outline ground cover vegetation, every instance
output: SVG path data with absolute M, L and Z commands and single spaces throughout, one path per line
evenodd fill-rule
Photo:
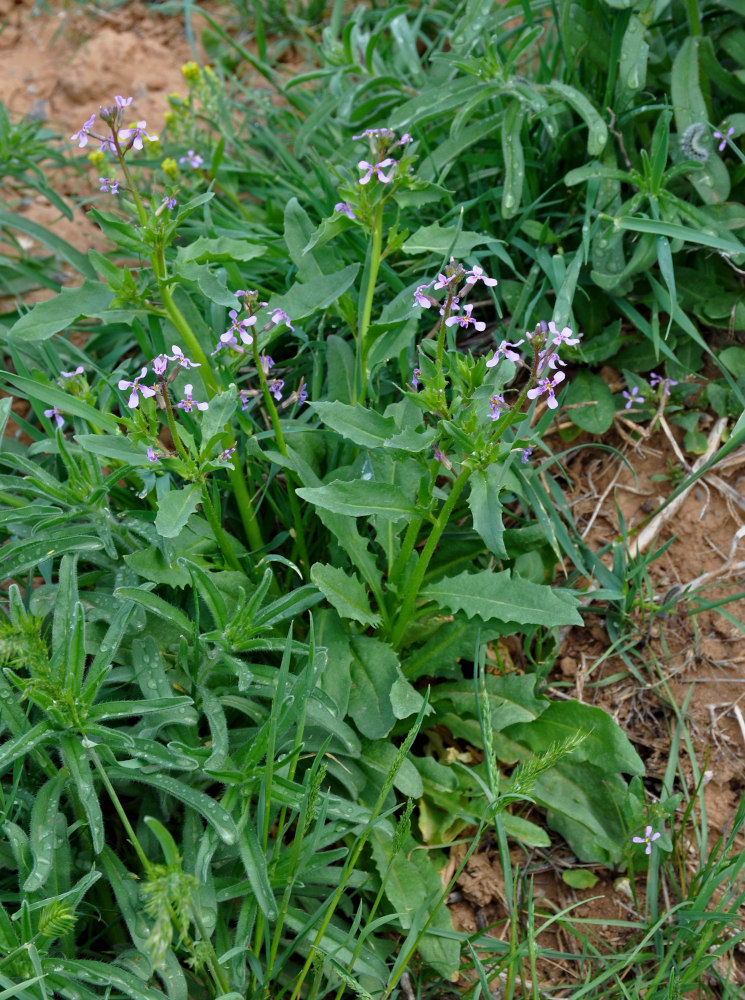
M 160 137 L 132 115 L 130 94 L 101 94 L 101 108 L 81 108 L 79 130 L 61 139 L 0 113 L 5 179 L 2 342 L 0 530 L 4 592 L 0 622 L 1 803 L 0 986 L 8 998 L 134 998 L 442 995 L 460 969 L 459 995 L 539 996 L 537 930 L 556 922 L 583 943 L 579 953 L 547 955 L 576 965 L 571 997 L 738 996 L 734 964 L 742 896 L 741 809 L 730 832 L 688 870 L 683 833 L 695 820 L 698 798 L 674 791 L 675 757 L 658 796 L 645 791 L 643 763 L 622 729 L 600 708 L 546 694 L 561 632 L 592 607 L 620 634 L 654 554 L 634 560 L 626 537 L 597 554 L 577 534 L 563 494 L 562 454 L 544 436 L 559 412 L 565 450 L 608 432 L 618 412 L 641 425 L 665 419 L 682 427 L 682 447 L 695 456 L 706 450 L 701 413 L 725 420 L 727 441 L 696 476 L 744 442 L 745 374 L 742 225 L 745 41 L 739 2 L 578 0 L 559 5 L 446 1 L 323 12 L 318 4 L 235 4 L 218 13 L 177 5 L 192 38 L 203 32 L 210 65 L 188 64 Z M 547 847 L 561 838 L 577 860 L 566 881 L 580 888 L 598 863 L 624 877 L 643 921 L 629 923 L 628 950 L 610 954 L 568 913 L 541 915 L 515 874 L 511 848 Z M 444 904 L 459 872 L 440 880 L 451 844 L 466 843 L 459 870 L 485 834 L 498 845 L 507 902 L 503 937 L 456 934 Z M 55 190 L 55 166 L 69 158 L 99 178 L 86 209 L 115 249 L 84 255 L 13 211 L 25 191 L 43 191 L 69 218 L 72 208 Z M 276 59 L 291 41 L 309 69 L 288 75 Z M 530 669 L 510 670 L 506 642 L 519 637 Z M 610 359 L 626 378 L 615 393 L 598 371 Z M 22 250 L 19 233 L 43 241 L 47 255 L 31 258 Z M 41 286 L 55 294 L 29 307 L 23 299 Z

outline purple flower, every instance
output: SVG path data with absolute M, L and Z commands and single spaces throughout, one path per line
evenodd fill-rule
M 513 362 L 520 362 L 520 355 L 509 348 L 519 347 L 524 341 L 522 340 L 516 343 L 513 343 L 503 340 L 496 349 L 493 357 L 486 362 L 486 367 L 490 368 L 496 366 L 503 357 Z
M 116 153 L 116 145 L 113 136 L 103 138 L 96 136 L 100 141 L 100 152 L 107 152 Z
M 664 378 L 654 373 L 650 377 L 651 388 L 656 389 L 661 386 L 666 396 L 669 396 L 671 387 L 677 385 L 678 382 L 670 378 Z
M 169 360 L 178 362 L 184 369 L 187 369 L 201 366 L 201 363 L 196 363 L 185 357 L 181 349 L 176 345 L 172 345 L 173 356 L 168 356 Z
M 554 376 L 553 380 L 546 378 L 540 379 L 536 386 L 527 391 L 527 398 L 534 399 L 547 392 L 547 406 L 551 409 L 557 408 L 558 404 L 554 394 L 554 390 L 558 384 L 564 380 L 565 376 L 564 371 L 557 371 Z
M 133 147 L 138 150 L 143 150 L 143 138 L 153 141 L 157 140 L 159 136 L 149 136 L 145 130 L 146 126 L 146 121 L 142 120 L 134 127 L 121 130 L 118 135 L 119 141 L 127 141 L 127 148 Z
M 99 181 L 101 185 L 99 190 L 105 193 L 118 194 L 119 182 L 117 179 L 111 178 L 99 177 Z
M 170 210 L 174 209 L 177 204 L 176 198 L 165 195 L 162 200 L 161 204 L 166 206 Z
M 201 411 L 207 410 L 209 405 L 207 402 L 202 402 L 194 401 L 192 397 L 193 388 L 192 384 L 186 384 L 184 387 L 184 399 L 179 402 L 176 407 L 184 410 L 187 412 L 191 412 L 194 407 Z
M 532 450 L 529 446 L 522 451 L 521 456 L 521 463 L 527 464 L 532 453 Z
M 418 389 L 419 381 L 421 374 L 421 369 L 417 368 L 413 368 L 411 383 L 413 389 L 416 391 Z
M 273 324 L 277 325 L 284 322 L 288 329 L 294 331 L 294 327 L 291 323 L 290 318 L 286 312 L 279 307 L 275 307 L 270 312 L 270 319 Z
M 653 832 L 653 828 L 652 825 L 647 825 L 645 829 L 645 833 L 644 837 L 638 837 L 634 836 L 632 839 L 634 843 L 642 844 L 642 843 L 646 844 L 645 853 L 646 855 L 650 855 L 652 850 L 652 843 L 661 836 L 660 832 Z
M 96 116 L 95 112 L 81 127 L 79 130 L 70 137 L 71 141 L 77 140 L 80 149 L 86 146 L 88 142 L 88 133 L 95 121 Z
M 169 361 L 171 360 L 169 356 L 165 354 L 161 354 L 151 361 L 151 366 L 153 371 L 156 376 L 160 376 L 164 375 L 168 367 Z
M 270 393 L 274 396 L 275 400 L 280 401 L 282 398 L 282 390 L 284 386 L 284 380 L 275 378 L 268 382 L 267 387 Z
M 472 304 L 465 305 L 463 314 L 451 316 L 445 319 L 445 325 L 449 327 L 458 324 L 462 327 L 467 328 L 472 325 L 476 331 L 481 332 L 485 330 L 486 326 L 485 322 L 473 319 L 471 315 L 473 308 Z
M 627 400 L 625 405 L 625 409 L 628 410 L 636 403 L 644 403 L 644 398 L 638 386 L 633 386 L 630 393 L 624 390 L 621 395 Z
M 250 404 L 251 394 L 248 390 L 239 390 L 239 396 L 241 403 L 241 407 L 242 411 L 247 410 Z
M 499 395 L 494 395 L 489 399 L 490 407 L 490 419 L 495 420 L 499 418 L 502 408 L 507 406 L 506 402 L 503 396 Z
M 204 161 L 203 157 L 195 152 L 193 149 L 189 149 L 185 155 L 179 159 L 179 163 L 188 163 L 193 169 L 197 169 L 203 165 Z
M 378 138 L 389 140 L 395 137 L 395 133 L 392 129 L 385 127 L 381 128 L 377 128 L 367 129 L 360 134 L 352 137 L 354 141 L 365 137 Z
M 414 296 L 416 305 L 425 308 L 430 308 L 436 301 L 430 296 L 424 294 L 424 291 L 432 286 L 433 282 L 431 280 L 429 283 L 418 286 L 415 291 Z
M 365 160 L 360 160 L 357 167 L 365 172 L 363 177 L 361 177 L 359 183 L 364 186 L 369 182 L 374 171 L 378 180 L 382 183 L 389 183 L 393 177 L 397 163 L 393 158 L 388 157 L 375 164 L 371 164 Z M 391 167 L 390 172 L 386 175 L 384 171 L 385 167 Z
M 303 405 L 307 401 L 308 395 L 307 387 L 303 383 L 297 391 L 295 395 L 296 395 L 298 405 Z
M 573 346 L 579 343 L 581 339 L 581 335 L 575 336 L 572 330 L 568 327 L 563 328 L 560 332 L 553 321 L 552 321 L 548 323 L 548 330 L 553 336 L 552 343 L 557 347 L 564 343 L 568 346 Z
M 150 398 L 156 395 L 155 390 L 149 386 L 141 385 L 140 381 L 145 378 L 148 372 L 147 366 L 143 366 L 140 375 L 136 377 L 134 381 L 120 380 L 118 384 L 118 388 L 123 391 L 127 389 L 131 389 L 131 393 L 127 405 L 131 408 L 136 408 L 139 403 L 139 394 L 146 398 Z
M 64 371 L 59 372 L 60 376 L 70 379 L 75 378 L 84 373 L 84 369 L 82 365 L 80 365 L 74 370 L 70 372 Z
M 238 444 L 234 444 L 234 445 L 228 448 L 223 451 L 218 455 L 217 460 L 221 462 L 228 462 L 236 450 Z
M 153 462 L 158 461 L 159 457 L 158 453 L 151 447 L 148 447 L 147 452 L 147 457 L 148 461 Z
M 353 220 L 356 216 L 349 202 L 340 202 L 335 204 L 334 211 L 344 214 L 349 218 Z
M 133 99 L 132 97 L 124 98 L 120 95 L 116 95 L 115 100 L 116 106 L 123 109 L 123 108 L 128 107 L 132 103 Z
M 721 152 L 725 149 L 728 139 L 734 134 L 735 130 L 733 126 L 730 126 L 725 134 L 717 130 L 713 134 L 714 138 L 720 140 L 718 147 L 718 151 Z
M 54 420 L 58 428 L 62 428 L 65 422 L 56 406 L 43 411 L 46 417 Z
M 274 362 L 272 358 L 265 354 L 260 354 L 259 357 L 260 364 L 264 375 L 267 375 L 270 369 L 274 366 Z
M 465 272 L 466 276 L 465 280 L 467 285 L 473 285 L 480 280 L 486 285 L 490 287 L 496 286 L 498 284 L 497 280 L 485 275 L 483 270 L 479 265 L 475 265 L 470 271 Z
M 433 457 L 447 469 L 451 471 L 453 467 L 450 461 L 438 445 L 433 445 Z
M 436 291 L 449 286 L 455 277 L 455 274 L 448 275 L 443 273 L 439 273 L 433 285 L 435 291 Z

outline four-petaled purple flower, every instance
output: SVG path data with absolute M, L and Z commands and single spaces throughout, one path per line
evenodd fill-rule
M 728 141 L 735 131 L 734 127 L 730 126 L 724 134 L 718 130 L 714 131 L 713 135 L 715 139 L 721 140 L 718 145 L 718 151 L 721 152 L 725 149 Z
M 162 354 L 151 360 L 151 364 L 152 370 L 156 376 L 160 376 L 164 375 L 168 367 L 169 361 L 171 360 L 169 356 L 165 354 Z
M 204 161 L 203 157 L 197 153 L 193 149 L 189 149 L 185 155 L 179 159 L 179 163 L 188 163 L 193 169 L 197 169 L 203 165 Z
M 151 447 L 148 447 L 146 455 L 149 462 L 154 462 L 158 461 L 159 457 L 158 453 Z
M 152 388 L 148 386 L 140 384 L 141 380 L 146 377 L 148 370 L 147 366 L 143 366 L 140 375 L 136 377 L 134 381 L 130 381 L 123 379 L 119 381 L 118 388 L 123 391 L 127 389 L 131 389 L 131 393 L 127 405 L 131 408 L 136 408 L 139 403 L 139 393 L 145 398 L 150 398 L 156 395 L 156 391 Z
M 133 97 L 124 98 L 120 95 L 116 95 L 115 100 L 116 106 L 122 109 L 129 106 L 133 102 Z
M 354 220 L 356 216 L 349 202 L 339 202 L 334 205 L 334 211 L 344 214 L 350 219 Z
M 665 395 L 669 397 L 671 387 L 677 385 L 678 382 L 670 378 L 664 378 L 653 372 L 650 377 L 650 384 L 653 389 L 657 389 L 661 387 Z
M 53 408 L 43 410 L 45 417 L 54 420 L 58 428 L 62 428 L 65 422 L 56 406 L 51 407 Z
M 185 357 L 181 348 L 176 345 L 172 345 L 173 355 L 167 357 L 172 361 L 176 361 L 185 369 L 201 366 L 201 363 L 196 363 Z
M 646 825 L 644 837 L 639 837 L 635 836 L 632 838 L 634 843 L 642 844 L 646 844 L 645 853 L 646 855 L 650 855 L 652 850 L 652 843 L 661 837 L 660 832 L 653 832 L 653 828 L 652 825 Z
M 81 127 L 78 131 L 71 136 L 70 139 L 78 141 L 79 148 L 82 148 L 86 146 L 88 142 L 88 133 L 95 121 L 96 116 L 95 112 Z
M 472 269 L 464 273 L 466 274 L 465 280 L 467 285 L 474 285 L 480 280 L 486 285 L 490 287 L 496 286 L 498 284 L 497 280 L 487 276 L 479 265 L 474 265 Z
M 577 333 L 576 337 L 570 327 L 564 327 L 560 332 L 557 328 L 556 324 L 551 320 L 548 324 L 548 330 L 553 336 L 552 343 L 558 347 L 562 344 L 569 346 L 573 346 L 579 343 L 582 337 Z
M 554 394 L 554 390 L 558 384 L 564 380 L 565 376 L 564 371 L 557 371 L 552 380 L 546 377 L 540 379 L 536 385 L 527 392 L 527 397 L 531 399 L 536 399 L 544 393 L 548 395 L 547 402 L 547 406 L 551 409 L 557 409 L 558 403 Z
M 284 322 L 290 331 L 294 331 L 294 327 L 291 323 L 290 318 L 286 312 L 279 307 L 275 307 L 270 312 L 270 320 L 274 326 Z
M 416 289 L 414 294 L 415 304 L 423 308 L 429 308 L 434 304 L 436 304 L 434 299 L 430 296 L 424 294 L 425 290 L 431 287 L 433 283 L 431 280 L 429 283 L 420 285 Z
M 170 210 L 174 209 L 177 205 L 177 201 L 175 197 L 169 197 L 168 195 L 164 195 L 161 204 L 166 206 Z
M 458 324 L 462 327 L 466 328 L 472 326 L 479 332 L 485 331 L 486 326 L 485 322 L 473 319 L 471 314 L 473 309 L 473 304 L 468 304 L 464 306 L 464 310 L 462 314 L 448 317 L 445 321 L 445 325 L 449 327 Z
M 490 408 L 490 417 L 493 421 L 498 419 L 501 413 L 501 408 L 508 406 L 503 396 L 499 395 L 495 395 L 489 398 Z
M 366 185 L 371 179 L 373 172 L 381 183 L 387 183 L 391 182 L 398 162 L 389 156 L 375 164 L 372 164 L 365 160 L 359 161 L 358 168 L 364 171 L 364 175 L 360 179 L 359 184 Z M 385 168 L 390 167 L 388 174 L 386 176 Z
M 101 185 L 99 190 L 105 193 L 118 194 L 119 188 L 119 180 L 112 178 L 99 177 L 99 181 Z
M 275 400 L 280 401 L 282 398 L 282 390 L 284 386 L 284 380 L 276 378 L 268 382 L 267 387 L 270 393 L 274 396 Z
M 385 127 L 380 128 L 372 128 L 364 130 L 361 134 L 353 136 L 353 140 L 358 140 L 365 137 L 378 138 L 389 140 L 395 137 L 395 133 L 392 129 Z
M 625 407 L 626 410 L 630 409 L 635 403 L 644 403 L 644 397 L 638 386 L 633 386 L 630 393 L 625 390 L 622 392 L 622 396 L 627 400 Z
M 520 362 L 520 355 L 509 348 L 519 347 L 524 341 L 522 340 L 516 343 L 513 343 L 503 340 L 496 349 L 493 357 L 486 362 L 486 367 L 490 368 L 496 366 L 503 357 L 513 362 Z
M 82 365 L 80 365 L 71 372 L 61 370 L 59 373 L 63 378 L 71 379 L 76 378 L 84 373 L 84 369 Z
M 155 135 L 151 136 L 145 131 L 146 125 L 146 121 L 142 120 L 134 127 L 124 129 L 119 132 L 118 138 L 120 142 L 126 141 L 128 148 L 132 147 L 138 150 L 143 150 L 143 138 L 153 142 L 159 138 Z
M 192 397 L 193 385 L 187 383 L 184 387 L 184 399 L 179 402 L 175 407 L 190 413 L 194 407 L 201 411 L 207 410 L 209 405 L 207 402 L 194 401 Z

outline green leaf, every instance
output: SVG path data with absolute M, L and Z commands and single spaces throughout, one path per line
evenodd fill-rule
M 363 740 L 358 761 L 359 765 L 374 777 L 378 787 L 382 786 L 390 771 L 396 763 L 398 751 L 396 746 L 388 740 Z M 424 793 L 424 788 L 421 776 L 411 759 L 405 758 L 400 764 L 393 782 L 394 786 L 405 796 L 415 799 L 420 798 Z
M 167 797 L 172 797 L 198 812 L 215 830 L 220 838 L 227 844 L 231 845 L 237 843 L 239 835 L 235 823 L 229 813 L 216 801 L 204 792 L 186 785 L 175 777 L 161 773 L 150 773 L 143 770 L 136 771 L 121 767 L 108 765 L 107 772 L 111 779 L 126 782 L 141 782 L 163 793 Z
M 285 295 L 273 296 L 270 301 L 270 308 L 282 308 L 294 321 L 300 320 L 321 310 L 325 310 L 341 296 L 353 283 L 360 267 L 359 263 L 353 263 L 332 274 L 322 274 L 306 282 L 296 282 Z
M 403 245 L 403 250 L 408 253 L 413 254 L 433 253 L 441 257 L 448 254 L 458 257 L 462 257 L 471 253 L 474 247 L 485 244 L 491 237 L 472 231 L 464 230 L 458 231 L 457 227 L 443 227 L 436 222 L 430 225 L 419 228 Z
M 350 644 L 353 656 L 351 669 L 352 687 L 350 693 L 348 711 L 361 734 L 371 739 L 377 739 L 388 735 L 397 719 L 391 704 L 391 689 L 401 675 L 398 658 L 391 647 L 378 639 L 362 636 L 351 638 Z
M 33 868 L 23 885 L 23 892 L 34 892 L 44 886 L 53 868 L 56 854 L 55 847 L 55 828 L 60 796 L 68 777 L 67 773 L 61 772 L 54 777 L 48 780 L 36 794 L 31 814 L 29 834 L 29 845 L 34 862 Z
M 313 403 L 309 404 L 310 408 L 319 415 L 324 424 L 361 447 L 378 447 L 383 445 L 385 441 L 397 432 L 393 419 L 384 417 L 375 411 L 361 406 L 348 405 L 338 401 Z
M 4 381 L 16 388 L 25 398 L 36 401 L 45 407 L 57 406 L 63 415 L 70 414 L 84 418 L 92 425 L 116 434 L 118 430 L 118 423 L 110 413 L 101 412 L 89 404 L 54 385 L 33 379 L 1 371 Z
M 278 912 L 275 899 L 269 880 L 266 861 L 266 856 L 260 845 L 250 819 L 241 832 L 240 839 L 238 845 L 239 853 L 256 900 L 267 919 L 275 921 Z
M 144 587 L 139 588 L 133 587 L 121 587 L 114 590 L 114 596 L 119 599 L 132 601 L 142 606 L 147 610 L 172 625 L 184 636 L 192 636 L 194 628 L 193 624 L 184 613 L 165 600 Z
M 158 500 L 158 510 L 155 520 L 155 528 L 161 537 L 172 538 L 178 536 L 185 526 L 190 516 L 195 513 L 197 507 L 201 501 L 202 494 L 200 484 L 193 483 L 177 490 L 172 490 Z
M 348 574 L 341 569 L 326 564 L 316 563 L 311 568 L 311 580 L 322 592 L 341 617 L 357 621 L 362 625 L 376 627 L 381 623 L 381 616 L 371 610 L 366 589 L 355 574 Z
M 228 390 L 219 393 L 210 399 L 209 408 L 201 417 L 201 423 L 202 443 L 203 447 L 217 434 L 223 431 L 235 411 L 237 404 L 237 390 L 235 385 L 231 385 Z
M 124 555 L 124 562 L 141 577 L 151 582 L 183 588 L 190 583 L 190 575 L 188 571 L 174 555 L 175 562 L 170 562 L 159 548 L 149 547 Z
M 103 457 L 130 465 L 151 466 L 150 461 L 147 456 L 147 450 L 145 446 L 135 446 L 127 436 L 119 435 L 75 434 L 74 438 L 84 451 L 99 455 Z
M 224 236 L 210 238 L 202 236 L 197 238 L 186 246 L 178 248 L 177 257 L 177 263 L 192 261 L 199 263 L 214 262 L 229 262 L 234 260 L 247 261 L 264 255 L 267 249 L 264 245 L 251 243 L 247 241 Z
M 596 156 L 600 154 L 606 145 L 608 137 L 608 129 L 606 123 L 587 98 L 579 91 L 573 87 L 554 80 L 546 85 L 546 89 L 562 97 L 579 115 L 585 122 L 588 128 L 587 151 L 590 156 Z
M 66 261 L 78 273 L 86 278 L 95 279 L 96 275 L 95 270 L 86 255 L 77 250 L 69 243 L 55 234 L 48 226 L 42 226 L 23 215 L 0 211 L 0 227 L 19 231 L 25 233 L 57 254 L 60 259 Z
M 105 844 L 103 815 L 94 783 L 87 751 L 78 737 L 68 733 L 62 733 L 59 737 L 64 760 L 76 787 L 79 798 L 85 812 L 94 852 L 100 854 Z
M 407 498 L 403 491 L 394 485 L 360 480 L 349 482 L 338 480 L 318 488 L 301 488 L 296 491 L 299 497 L 333 513 L 355 516 L 376 516 L 395 522 L 416 514 L 418 509 Z
M 69 528 L 65 530 L 49 532 L 42 538 L 34 537 L 5 545 L 2 549 L 2 579 L 12 579 L 37 566 L 48 558 L 60 556 L 66 553 L 89 552 L 103 548 L 103 543 L 99 537 L 73 533 Z
M 562 872 L 562 880 L 571 887 L 577 889 L 591 889 L 598 883 L 598 877 L 591 870 L 585 869 L 570 869 Z
M 423 598 L 435 601 L 440 606 L 452 612 L 463 611 L 469 618 L 477 616 L 488 622 L 492 619 L 553 627 L 558 625 L 581 624 L 582 619 L 577 610 L 577 600 L 566 593 L 510 575 L 509 569 L 495 573 L 489 570 L 472 574 L 465 572 L 453 577 L 446 577 L 436 583 L 427 585 L 421 589 L 420 594 Z
M 745 349 L 738 346 L 731 346 L 722 350 L 718 355 L 718 359 L 721 365 L 735 377 L 745 376 Z
M 520 209 L 525 171 L 523 146 L 521 140 L 521 135 L 525 114 L 521 101 L 514 100 L 507 104 L 501 136 L 502 150 L 505 168 L 505 173 L 502 198 L 502 216 L 506 219 L 513 218 Z
M 497 465 L 493 465 L 484 470 L 475 470 L 469 480 L 470 488 L 468 503 L 473 519 L 473 526 L 483 540 L 489 551 L 500 558 L 505 558 L 507 555 L 503 539 L 502 505 L 498 495 L 503 488 L 503 469 Z
M 82 284 L 74 288 L 64 288 L 52 298 L 36 304 L 26 313 L 18 319 L 8 332 L 9 340 L 22 340 L 26 342 L 45 340 L 83 318 L 94 317 L 105 313 L 115 296 L 103 282 L 85 279 Z
M 604 380 L 591 372 L 582 370 L 572 379 L 564 399 L 566 405 L 572 404 L 574 408 L 566 411 L 575 425 L 593 434 L 602 434 L 612 425 L 615 413 L 615 406 L 613 396 Z

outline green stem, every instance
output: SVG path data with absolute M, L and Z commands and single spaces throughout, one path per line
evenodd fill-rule
M 131 825 L 112 784 L 94 749 L 89 747 L 88 752 L 108 793 L 114 807 L 120 818 L 126 832 L 142 866 L 144 872 L 149 873 L 151 869 L 151 865 Z
M 453 484 L 449 495 L 439 514 L 434 521 L 434 526 L 420 555 L 412 579 L 407 587 L 407 591 L 391 635 L 391 643 L 394 649 L 399 648 L 413 612 L 422 583 L 432 557 L 458 500 L 469 479 L 472 470 L 469 466 L 464 466 Z
M 369 345 L 366 340 L 371 320 L 373 301 L 381 259 L 382 249 L 383 223 L 383 200 L 376 205 L 372 222 L 371 240 L 367 272 L 367 285 L 358 330 L 358 347 L 357 351 L 358 371 L 357 375 L 358 383 L 356 390 L 354 402 L 364 405 L 367 388 L 367 359 L 369 352 Z
M 202 479 L 201 484 L 203 509 L 218 544 L 229 567 L 236 571 L 243 572 L 243 568 L 232 549 L 227 535 L 219 521 L 209 493 L 207 483 Z
M 269 414 L 278 448 L 284 457 L 288 458 L 288 452 L 277 409 L 273 398 L 270 392 L 264 370 L 262 366 L 256 337 L 253 337 L 253 352 L 257 373 L 261 387 L 264 404 Z M 306 579 L 310 570 L 310 565 L 305 536 L 305 529 L 295 491 L 296 487 L 294 477 L 288 468 L 285 472 L 287 484 L 287 494 L 295 529 L 295 541 L 299 552 L 300 562 Z

